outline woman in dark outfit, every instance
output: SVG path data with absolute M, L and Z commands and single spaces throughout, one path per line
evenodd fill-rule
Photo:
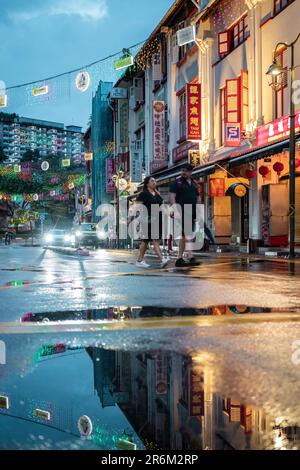
M 142 240 L 140 246 L 138 259 L 136 263 L 137 266 L 146 268 L 150 266 L 144 261 L 144 257 L 148 246 L 148 243 L 151 239 L 151 233 L 152 223 L 157 223 L 157 220 L 154 220 L 151 216 L 151 205 L 157 205 L 162 206 L 163 200 L 156 188 L 156 180 L 152 177 L 149 176 L 145 178 L 143 188 L 140 194 L 138 195 L 137 200 L 138 203 L 142 203 L 147 209 L 148 215 L 148 239 Z M 165 267 L 169 260 L 163 258 L 160 248 L 158 239 L 152 239 L 153 246 L 156 253 L 161 263 L 161 267 Z M 159 237 L 161 237 L 162 225 L 162 215 L 160 210 L 159 215 Z

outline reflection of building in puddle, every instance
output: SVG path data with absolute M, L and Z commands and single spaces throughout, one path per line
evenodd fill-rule
M 20 322 L 54 322 L 71 321 L 124 320 L 142 318 L 167 317 L 200 316 L 215 316 L 257 313 L 269 313 L 274 310 L 270 308 L 265 308 L 242 305 L 216 305 L 203 308 L 177 308 L 142 306 L 128 306 L 106 307 L 98 309 L 78 310 L 36 313 L 26 313 L 21 316 Z M 286 309 L 278 308 L 273 311 L 280 312 L 286 311 Z
M 213 392 L 210 368 L 201 366 L 190 357 L 168 352 L 136 353 L 117 351 L 106 351 L 96 348 L 89 348 L 89 354 L 94 364 L 95 386 L 103 407 L 117 404 L 148 449 L 166 449 L 189 450 L 214 449 L 264 449 L 291 448 L 300 446 L 300 427 L 293 427 L 284 422 L 279 426 L 272 417 L 266 415 L 261 409 L 241 403 L 232 397 L 224 397 Z

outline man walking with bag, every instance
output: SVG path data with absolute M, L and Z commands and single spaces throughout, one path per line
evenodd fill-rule
M 197 204 L 201 203 L 198 187 L 192 178 L 193 166 L 187 162 L 182 168 L 180 177 L 176 181 L 172 182 L 169 189 L 170 193 L 169 197 L 169 201 L 172 206 L 178 204 L 181 208 L 182 214 L 180 214 L 176 208 L 174 211 L 174 219 L 178 221 L 181 219 L 182 226 L 181 227 L 182 232 L 179 244 L 178 258 L 175 264 L 176 267 L 192 266 L 196 266 L 200 264 L 192 254 L 192 252 L 189 252 L 189 261 L 185 262 L 183 258 L 186 246 L 187 237 L 192 238 L 195 230 L 197 211 Z M 192 221 L 191 226 L 191 233 L 187 233 L 187 229 L 184 225 L 184 215 L 187 209 L 186 205 L 190 205 Z

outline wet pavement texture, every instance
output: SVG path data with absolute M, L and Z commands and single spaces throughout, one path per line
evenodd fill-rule
M 176 269 L 173 261 L 163 270 L 153 256 L 146 259 L 152 266 L 145 271 L 135 266 L 135 253 L 98 250 L 86 258 L 61 254 L 40 248 L 11 247 L 0 250 L 0 449 L 120 449 L 300 449 L 300 310 L 299 283 L 300 263 L 239 256 L 203 256 L 199 267 Z

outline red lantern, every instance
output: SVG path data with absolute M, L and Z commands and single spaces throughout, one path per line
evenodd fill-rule
M 245 173 L 247 179 L 252 180 L 256 175 L 256 171 L 251 169 L 247 169 Z
M 279 162 L 276 162 L 273 166 L 274 171 L 276 172 L 279 177 L 280 175 L 280 173 L 284 170 L 284 166 L 283 163 L 282 163 L 278 161 Z
M 295 166 L 297 169 L 300 165 L 300 159 L 296 159 Z
M 268 167 L 266 166 L 262 166 L 259 168 L 259 172 L 264 179 L 267 176 L 270 171 Z

